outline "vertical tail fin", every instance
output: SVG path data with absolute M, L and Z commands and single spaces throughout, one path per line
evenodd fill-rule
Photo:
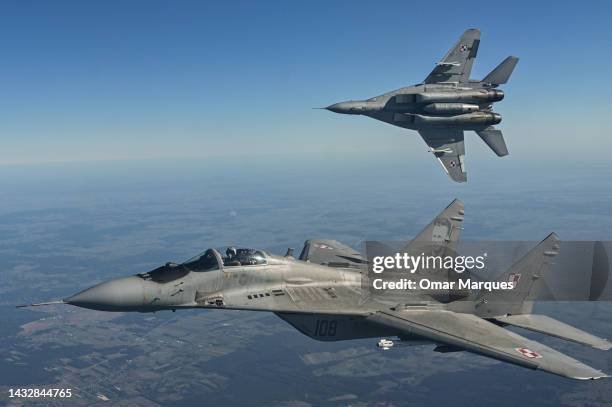
M 514 69 L 518 62 L 519 58 L 513 56 L 509 56 L 503 61 L 486 76 L 481 82 L 495 86 L 507 83 Z
M 433 244 L 440 248 L 444 247 L 453 252 L 456 252 L 456 247 L 460 237 L 461 225 L 464 219 L 464 203 L 458 199 L 455 199 L 416 236 L 404 247 L 403 251 L 410 253 L 418 253 L 424 248 L 431 248 Z
M 542 241 L 522 258 L 511 266 L 509 270 L 500 277 L 497 281 L 513 282 L 515 287 L 511 290 L 486 291 L 477 298 L 479 302 L 476 306 L 477 314 L 482 317 L 493 317 L 502 315 L 523 314 L 531 313 L 533 303 L 544 284 L 542 276 L 551 269 L 553 263 L 552 259 L 559 253 L 559 240 L 556 233 L 552 233 Z
M 503 135 L 501 130 L 495 129 L 492 125 L 483 130 L 475 131 L 485 143 L 500 157 L 508 155 L 509 153 L 504 140 Z

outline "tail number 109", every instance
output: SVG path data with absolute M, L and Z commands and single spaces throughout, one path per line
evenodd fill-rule
M 337 320 L 317 320 L 315 328 L 315 336 L 326 337 L 332 337 L 336 335 L 337 331 Z

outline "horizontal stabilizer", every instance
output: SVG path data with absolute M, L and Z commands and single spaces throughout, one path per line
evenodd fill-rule
M 495 128 L 491 126 L 483 130 L 477 131 L 477 133 L 486 144 L 500 157 L 508 155 L 509 153 L 504 140 L 503 136 L 502 131 Z
M 486 83 L 492 85 L 498 85 L 507 83 L 519 59 L 518 57 L 510 56 L 503 61 L 486 76 L 481 82 Z
M 512 315 L 495 317 L 494 319 L 499 322 L 533 331 L 557 337 L 566 340 L 591 346 L 598 349 L 605 350 L 612 348 L 612 343 L 606 340 L 552 318 L 545 315 L 533 314 L 526 314 L 524 315 Z

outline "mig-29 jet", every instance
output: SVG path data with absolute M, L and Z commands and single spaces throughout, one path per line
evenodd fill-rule
M 509 56 L 482 80 L 470 80 L 469 76 L 480 44 L 480 31 L 476 29 L 469 29 L 438 63 L 422 83 L 398 89 L 366 100 L 346 101 L 330 105 L 326 109 L 336 113 L 363 115 L 403 128 L 417 130 L 431 151 L 441 164 L 445 172 L 456 182 L 467 182 L 465 162 L 464 131 L 474 130 L 490 148 L 500 157 L 509 154 L 501 131 L 493 126 L 501 122 L 501 115 L 492 111 L 492 104 L 504 99 L 504 92 L 496 88 L 508 81 L 518 61 L 517 57 Z
M 549 347 L 504 328 L 509 325 L 606 350 L 611 347 L 612 343 L 544 315 L 532 314 L 533 303 L 542 284 L 541 276 L 550 271 L 553 259 L 559 251 L 559 241 L 555 234 L 551 234 L 499 277 L 498 281 L 514 281 L 516 285 L 512 291 L 476 291 L 454 301 L 441 301 L 432 296 L 415 297 L 404 293 L 390 301 L 384 296 L 364 296 L 362 282 L 368 257 L 335 240 L 308 240 L 297 260 L 290 248 L 285 256 L 272 255 L 262 250 L 230 247 L 226 250 L 209 249 L 182 263 L 168 263 L 151 271 L 101 283 L 60 301 L 26 305 L 20 307 L 62 303 L 101 311 L 136 312 L 189 309 L 222 309 L 272 312 L 304 334 L 316 340 L 335 341 L 363 338 L 382 338 L 377 345 L 388 350 L 395 342 L 385 338 L 396 337 L 403 343 L 432 343 L 438 352 L 467 351 L 527 368 L 540 370 L 575 379 L 599 379 L 608 375 Z M 423 242 L 438 242 L 450 251 L 455 250 L 464 217 L 463 203 L 455 200 L 406 246 L 406 251 L 419 250 Z

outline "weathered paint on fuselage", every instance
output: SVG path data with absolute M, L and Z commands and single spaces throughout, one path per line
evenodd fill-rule
M 329 110 L 340 113 L 362 115 L 399 127 L 415 130 L 440 127 L 459 128 L 465 130 L 478 130 L 500 122 L 502 117 L 495 113 L 490 112 L 490 105 L 496 101 L 486 100 L 491 92 L 498 92 L 498 99 L 503 97 L 503 92 L 483 86 L 479 81 L 460 84 L 420 84 L 402 88 L 365 100 L 349 101 L 330 106 Z M 414 98 L 421 95 L 443 95 L 452 96 L 452 100 L 446 102 L 474 105 L 474 109 L 460 115 L 456 113 L 433 113 L 423 108 L 436 102 L 418 102 Z M 482 97 L 462 96 L 461 92 L 468 94 L 476 92 L 482 93 Z M 431 119 L 442 119 L 442 122 L 431 122 Z
M 109 281 L 90 288 L 67 299 L 67 303 L 98 310 L 123 312 L 127 311 L 150 312 L 191 308 L 266 311 L 274 313 L 303 333 L 315 339 L 331 341 L 370 337 L 391 336 L 396 333 L 367 321 L 367 316 L 376 311 L 381 305 L 364 299 L 361 294 L 361 270 L 357 268 L 331 267 L 268 254 L 266 258 L 266 264 L 228 267 L 223 265 L 218 269 L 198 272 L 187 270 L 180 265 L 166 265 L 150 272 Z M 219 256 L 219 265 L 224 264 Z
M 66 303 L 97 310 L 122 312 L 127 311 L 150 312 L 194 308 L 262 311 L 273 312 L 301 332 L 317 340 L 329 341 L 401 335 L 402 340 L 423 341 L 417 337 L 411 337 L 370 321 L 368 317 L 383 309 L 390 309 L 405 301 L 405 298 L 362 295 L 361 269 L 356 267 L 333 267 L 297 260 L 291 257 L 283 257 L 266 254 L 266 265 L 224 266 L 221 257 L 215 251 L 220 268 L 206 271 L 193 271 L 172 263 L 149 272 L 109 281 L 90 288 L 65 300 Z M 420 309 L 429 307 L 448 308 L 453 304 L 444 304 L 432 299 L 412 297 L 411 305 Z M 455 307 L 466 307 L 467 312 L 473 311 L 473 305 L 467 301 L 457 301 Z

